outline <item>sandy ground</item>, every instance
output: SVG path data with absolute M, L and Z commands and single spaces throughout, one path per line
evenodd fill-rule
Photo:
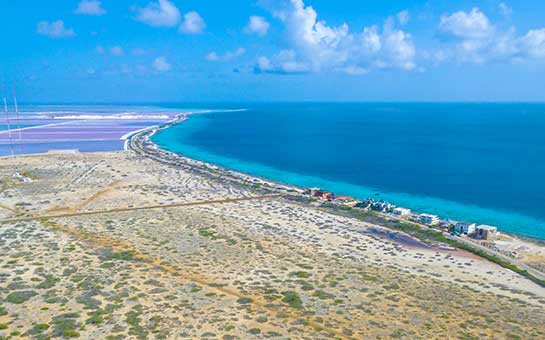
M 0 224 L 0 336 L 109 338 L 208 338 L 212 339 L 295 338 L 307 339 L 336 338 L 545 338 L 545 289 L 510 271 L 464 252 L 409 247 L 380 238 L 370 232 L 371 226 L 359 221 L 328 214 L 316 208 L 301 205 L 278 198 L 242 202 L 135 211 Z M 46 215 L 254 196 L 252 189 L 232 186 L 220 177 L 211 179 L 140 157 L 131 152 L 87 154 L 57 154 L 0 159 L 0 218 Z M 17 171 L 33 179 L 28 184 L 12 176 Z

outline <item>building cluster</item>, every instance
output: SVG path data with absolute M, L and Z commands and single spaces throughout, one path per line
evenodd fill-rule
M 498 231 L 496 227 L 487 225 L 477 225 L 474 223 L 464 222 L 460 222 L 454 225 L 454 233 L 461 235 L 467 235 L 477 239 L 482 239 L 484 240 L 493 238 L 498 235 Z
M 344 205 L 356 208 L 370 210 L 391 215 L 429 226 L 457 236 L 466 236 L 481 240 L 486 240 L 495 238 L 499 233 L 496 227 L 485 225 L 476 225 L 475 223 L 452 221 L 454 220 L 442 220 L 439 216 L 425 213 L 417 214 L 406 208 L 396 206 L 384 200 L 376 200 L 369 198 L 360 201 L 348 196 L 338 196 L 334 193 L 317 188 L 306 189 L 303 194 L 321 200 L 340 205 Z

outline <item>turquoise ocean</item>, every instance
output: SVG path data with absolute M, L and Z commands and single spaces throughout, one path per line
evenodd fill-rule
M 250 174 L 303 187 L 318 187 L 361 199 L 369 197 L 383 199 L 418 212 L 434 213 L 444 218 L 494 225 L 507 232 L 545 240 L 545 104 L 401 103 L 347 103 L 291 103 L 283 104 L 216 105 L 217 112 L 191 115 L 189 120 L 159 132 L 152 138 L 160 147 L 186 156 Z M 224 108 L 246 110 L 233 112 L 219 112 Z

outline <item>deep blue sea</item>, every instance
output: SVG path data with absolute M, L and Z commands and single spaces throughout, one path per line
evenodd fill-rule
M 154 141 L 163 148 L 197 159 L 214 163 L 240 171 L 304 187 L 316 186 L 362 199 L 368 197 L 380 198 L 417 211 L 438 214 L 442 217 L 498 226 L 501 230 L 522 235 L 545 239 L 545 104 L 384 104 L 331 104 L 317 103 L 313 104 L 276 104 L 240 105 L 247 111 L 203 114 L 192 115 L 189 120 L 162 131 L 154 137 Z

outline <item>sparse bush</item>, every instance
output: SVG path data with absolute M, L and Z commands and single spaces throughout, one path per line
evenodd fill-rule
M 298 308 L 298 309 L 303 307 L 303 303 L 300 297 L 294 292 L 289 291 L 283 293 L 284 298 L 283 296 L 282 302 L 287 303 L 290 307 L 294 308 Z
M 15 304 L 21 304 L 25 302 L 38 295 L 38 293 L 34 291 L 21 291 L 19 292 L 15 292 L 8 295 L 5 300 L 7 302 Z

